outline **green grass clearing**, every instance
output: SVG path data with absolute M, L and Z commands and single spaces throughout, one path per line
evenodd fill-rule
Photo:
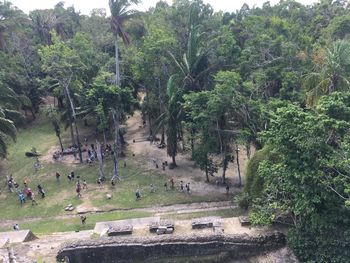
M 70 218 L 60 218 L 58 219 L 54 218 L 44 219 L 36 221 L 25 223 L 20 224 L 21 229 L 31 229 L 32 232 L 39 235 L 55 233 L 56 232 L 77 231 L 93 229 L 96 223 L 102 221 L 112 221 L 133 218 L 138 218 L 151 216 L 151 214 L 147 212 L 139 211 L 136 212 L 132 211 L 125 211 L 121 212 L 120 211 L 116 212 L 100 213 L 92 214 L 87 216 L 86 224 L 82 226 L 80 218 L 78 215 L 74 217 Z M 11 231 L 13 227 L 0 227 L 0 231 Z
M 166 219 L 187 220 L 194 218 L 216 216 L 224 218 L 235 217 L 236 217 L 248 214 L 247 213 L 246 211 L 240 208 L 237 208 L 233 209 L 229 208 L 227 209 L 223 209 L 212 211 L 196 212 L 179 214 L 175 213 L 162 216 L 162 218 Z
M 33 145 L 44 157 L 52 147 L 57 146 L 58 141 L 54 133 L 50 122 L 41 115 L 35 122 L 19 132 L 17 142 L 9 147 L 9 155 L 7 160 L 3 163 L 2 176 L 12 173 L 15 180 L 20 184 L 22 190 L 24 179 L 28 180 L 30 188 L 35 192 L 38 206 L 32 206 L 28 200 L 26 204 L 20 205 L 17 194 L 8 192 L 5 186 L 1 185 L 2 191 L 0 195 L 0 220 L 19 220 L 37 218 L 41 220 L 21 224 L 21 228 L 30 227 L 39 233 L 74 230 L 78 222 L 73 219 L 56 220 L 55 217 L 68 214 L 63 208 L 70 203 L 75 206 L 83 204 L 89 207 L 95 207 L 101 209 L 134 208 L 197 202 L 208 201 L 224 201 L 227 197 L 223 195 L 212 196 L 208 195 L 199 196 L 191 195 L 177 191 L 164 191 L 163 185 L 169 178 L 158 171 L 145 171 L 142 167 L 143 162 L 126 156 L 127 167 L 123 167 L 123 161 L 120 162 L 120 173 L 123 181 L 117 183 L 116 188 L 112 189 L 108 182 L 102 190 L 97 188 L 98 169 L 97 165 L 92 166 L 76 164 L 67 164 L 59 162 L 42 162 L 43 166 L 37 173 L 33 167 L 34 159 L 25 156 L 25 151 L 30 151 Z M 71 170 L 75 170 L 75 174 L 88 182 L 89 189 L 82 192 L 84 198 L 78 199 L 76 195 L 74 182 L 69 182 L 66 176 Z M 38 183 L 44 187 L 47 197 L 42 200 L 37 193 L 37 187 Z M 98 220 L 116 220 L 113 214 L 104 213 L 97 216 Z M 105 166 L 106 175 L 110 179 L 112 170 L 112 160 L 107 160 Z M 138 187 L 141 191 L 143 198 L 139 201 L 135 201 L 135 191 Z M 63 134 L 65 145 L 69 145 L 69 130 Z M 55 175 L 56 170 L 62 175 L 60 182 L 56 182 Z M 152 182 L 156 188 L 155 193 L 150 193 L 149 186 Z M 112 193 L 113 197 L 110 201 L 106 199 L 106 193 Z

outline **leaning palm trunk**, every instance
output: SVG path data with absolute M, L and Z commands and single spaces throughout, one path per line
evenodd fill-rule
M 226 173 L 228 166 L 228 158 L 226 153 L 225 151 L 224 156 L 222 163 L 223 167 L 222 178 L 222 183 L 226 183 Z
M 68 119 L 69 117 L 69 123 L 71 138 L 72 145 L 76 145 L 74 133 L 73 126 L 72 122 L 73 124 L 73 122 L 70 111 L 69 110 L 68 117 L 69 115 Z M 68 100 L 68 97 L 67 98 Z
M 64 150 L 63 144 L 62 141 L 60 134 L 61 133 L 56 132 L 56 137 L 57 135 L 60 145 L 62 153 Z
M 76 133 L 77 147 L 78 145 L 79 157 L 80 163 L 83 163 L 82 153 L 80 141 L 80 138 L 78 129 L 75 117 L 74 118 L 74 124 Z
M 115 40 L 115 62 L 116 66 L 115 64 L 116 70 L 116 85 L 120 87 L 121 83 L 120 68 L 119 54 L 119 50 L 117 38 Z
M 236 147 L 236 155 L 237 171 L 239 181 L 238 186 L 240 187 L 242 186 L 241 173 L 240 169 L 239 154 L 239 149 L 237 144 Z
M 102 181 L 105 181 L 105 178 L 103 170 L 103 160 L 101 148 L 101 144 L 96 139 L 97 153 L 97 157 L 99 164 L 99 171 L 100 177 Z
M 118 157 L 120 152 L 120 148 L 119 129 L 119 113 L 117 110 L 113 109 L 112 112 L 113 121 L 114 125 L 114 148 L 113 155 L 114 167 L 114 171 L 112 179 L 113 180 L 117 179 L 120 180 L 118 166 Z
M 65 94 L 69 101 L 71 108 L 72 112 L 72 116 L 75 128 L 76 134 L 76 140 L 78 148 L 79 153 L 79 157 L 80 163 L 83 163 L 81 147 L 80 142 L 78 129 L 76 121 L 76 117 L 74 105 L 73 101 L 70 95 L 68 87 L 69 85 L 73 74 L 72 73 L 66 85 L 65 86 Z

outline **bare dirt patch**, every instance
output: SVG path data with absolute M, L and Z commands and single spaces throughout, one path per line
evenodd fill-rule
M 204 173 L 198 168 L 194 164 L 190 159 L 189 154 L 178 154 L 176 160 L 178 168 L 170 170 L 167 166 L 164 172 L 162 169 L 162 162 L 171 162 L 171 158 L 167 156 L 166 149 L 162 149 L 158 148 L 157 143 L 152 143 L 147 139 L 148 135 L 148 126 L 142 126 L 142 120 L 141 113 L 137 110 L 133 116 L 128 119 L 127 124 L 128 129 L 125 138 L 129 145 L 128 147 L 135 156 L 139 163 L 148 169 L 160 172 L 167 175 L 168 179 L 173 178 L 177 185 L 182 180 L 185 184 L 190 182 L 192 194 L 202 196 L 210 194 L 211 195 L 222 195 L 226 193 L 225 187 L 218 183 L 221 179 L 221 171 L 219 170 L 218 175 L 210 178 L 211 182 L 206 184 Z M 237 183 L 237 170 L 235 164 L 230 164 L 231 166 L 227 171 L 227 180 L 231 186 Z M 244 181 L 244 168 L 247 162 L 247 157 L 245 151 L 241 150 L 239 155 L 242 171 L 243 183 Z M 241 190 L 231 187 L 231 194 L 236 194 Z M 159 165 L 157 169 L 154 161 Z

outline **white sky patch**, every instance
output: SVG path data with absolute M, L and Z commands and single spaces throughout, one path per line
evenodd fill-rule
M 251 7 L 255 6 L 262 6 L 263 3 L 268 2 L 265 0 L 204 0 L 205 3 L 209 3 L 214 9 L 216 11 L 223 10 L 221 11 L 234 12 L 240 9 L 243 4 L 246 3 Z M 15 6 L 16 6 L 27 14 L 31 11 L 37 9 L 48 9 L 53 8 L 55 4 L 59 3 L 59 0 L 9 0 Z M 74 6 L 76 10 L 81 12 L 83 14 L 90 14 L 91 10 L 95 8 L 105 8 L 108 12 L 108 0 L 65 0 L 65 6 Z M 159 0 L 143 0 L 142 4 L 141 4 L 136 8 L 141 11 L 146 11 L 150 7 L 154 6 Z M 312 4 L 319 1 L 315 0 L 297 0 L 297 1 L 306 5 Z M 271 5 L 275 4 L 279 2 L 279 0 L 271 0 L 270 3 Z M 171 0 L 167 0 L 168 3 L 171 3 Z

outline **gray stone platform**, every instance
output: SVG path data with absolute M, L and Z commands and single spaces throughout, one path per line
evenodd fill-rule
M 0 232 L 0 247 L 3 242 L 8 242 L 9 244 L 16 243 L 26 242 L 31 241 L 37 238 L 30 230 L 21 230 L 19 231 L 14 231 L 4 232 Z
M 149 224 L 156 221 L 160 221 L 160 217 L 147 217 L 143 218 L 138 218 L 122 220 L 113 221 L 99 222 L 95 223 L 94 233 L 100 235 L 106 232 L 109 228 L 113 228 L 117 229 L 123 227 L 132 225 L 134 229 L 135 228 L 143 227 L 146 229 Z

